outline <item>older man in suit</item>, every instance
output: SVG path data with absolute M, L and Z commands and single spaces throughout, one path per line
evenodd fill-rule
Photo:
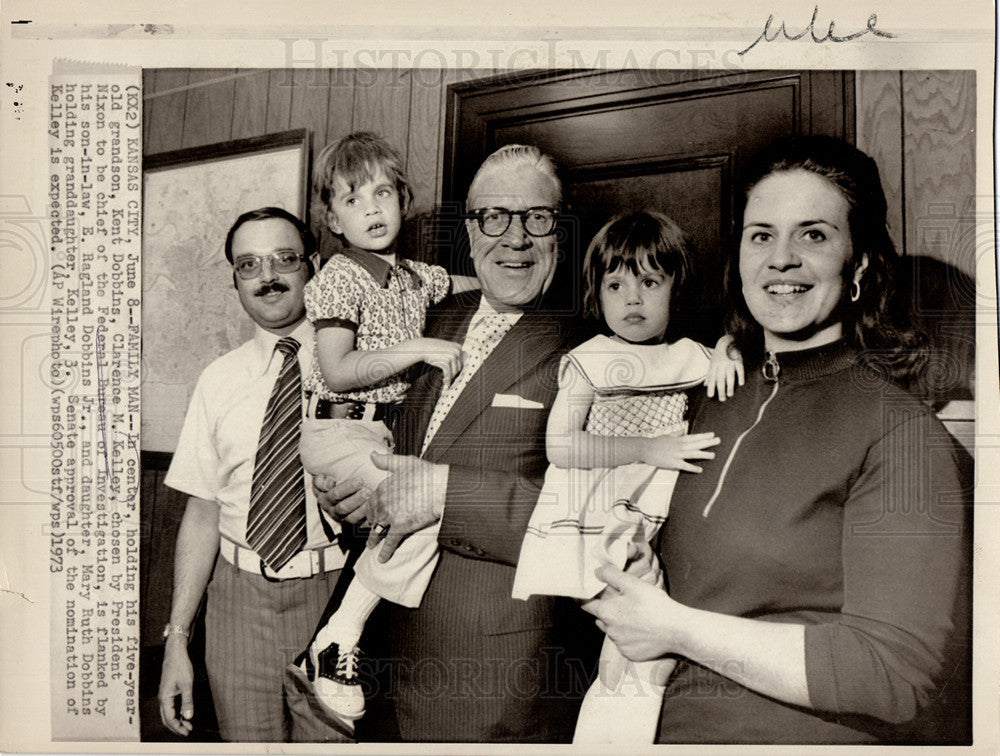
M 374 525 L 372 543 L 385 535 L 379 559 L 387 559 L 403 537 L 439 521 L 440 560 L 420 606 L 414 610 L 387 604 L 382 621 L 390 636 L 393 702 L 403 740 L 556 742 L 570 740 L 580 699 L 586 688 L 587 662 L 566 648 L 567 639 L 591 625 L 569 607 L 550 597 L 510 598 L 515 566 L 546 467 L 545 425 L 556 390 L 559 358 L 581 339 L 568 323 L 543 312 L 538 303 L 554 278 L 557 254 L 555 219 L 562 190 L 551 160 L 533 147 L 509 145 L 488 156 L 472 181 L 467 202 L 467 222 L 473 266 L 483 291 L 457 296 L 442 309 L 426 335 L 463 343 L 464 363 L 461 373 L 442 392 L 441 371 L 428 370 L 412 385 L 397 428 L 397 455 L 380 462 L 393 473 L 369 501 L 346 481 L 321 500 L 334 515 L 354 522 L 365 516 Z M 578 624 L 571 630 L 559 629 L 567 620 Z

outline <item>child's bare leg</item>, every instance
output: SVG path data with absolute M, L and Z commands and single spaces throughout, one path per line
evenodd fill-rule
M 625 657 L 610 638 L 605 637 L 600 656 L 598 678 L 588 691 L 582 704 L 573 743 L 604 744 L 650 744 L 655 741 L 666 683 L 676 664 L 675 660 L 667 658 L 636 662 Z M 627 571 L 648 583 L 664 588 L 662 568 L 646 547 L 631 555 Z
M 634 662 L 624 657 L 610 639 L 606 637 L 601 654 L 598 678 L 587 692 L 581 707 L 573 742 L 593 744 L 649 744 L 655 742 L 661 706 L 667 680 L 676 665 L 674 660 L 668 659 Z

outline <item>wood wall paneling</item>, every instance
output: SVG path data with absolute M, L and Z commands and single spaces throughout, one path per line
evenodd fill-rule
M 291 128 L 291 104 L 293 73 L 293 69 L 274 69 L 269 72 L 266 118 L 266 132 L 270 133 L 283 131 Z
M 154 90 L 146 100 L 147 109 L 146 116 L 149 123 L 149 127 L 144 145 L 146 155 L 174 150 L 182 148 L 182 140 L 189 73 L 188 69 L 159 69 L 152 78 Z
M 313 145 L 325 145 L 327 141 L 328 114 L 330 94 L 330 71 L 326 69 L 294 69 L 292 79 L 292 87 L 290 123 L 294 123 L 296 128 L 304 127 L 312 131 Z
M 500 145 L 516 139 L 534 144 L 566 166 L 628 164 L 652 159 L 661 160 L 689 156 L 693 153 L 714 154 L 730 151 L 752 153 L 760 140 L 766 141 L 779 128 L 772 123 L 777 113 L 781 119 L 780 129 L 792 130 L 791 115 L 794 110 L 795 89 L 792 85 L 718 94 L 711 98 L 644 101 L 618 109 L 600 109 L 593 112 L 571 111 L 531 121 L 500 122 L 492 131 L 490 144 Z M 747 134 L 747 142 L 734 146 L 730 136 L 735 133 Z M 646 134 L 640 143 L 632 136 L 638 132 Z
M 915 281 L 913 301 L 915 312 L 925 330 L 931 335 L 932 361 L 926 380 L 928 394 L 936 401 L 974 398 L 975 326 L 976 306 L 975 273 L 979 254 L 994 254 L 993 239 L 985 239 L 977 249 L 975 205 L 975 73 L 970 71 L 906 71 L 901 75 L 904 98 L 903 137 L 907 251 L 913 255 L 911 277 Z M 973 420 L 971 402 L 966 411 L 966 420 Z
M 863 71 L 856 76 L 856 142 L 858 147 L 872 157 L 877 163 L 888 206 L 887 220 L 892 240 L 900 254 L 906 254 L 904 219 L 902 107 L 902 84 L 900 71 Z
M 993 254 L 991 249 L 976 250 L 974 205 L 975 191 L 975 73 L 970 71 L 908 71 L 901 74 L 905 105 L 903 121 L 904 176 L 906 190 L 906 245 L 909 253 L 930 256 L 952 264 L 974 278 L 977 254 Z
M 327 119 L 326 137 L 324 141 L 314 140 L 314 152 L 318 154 L 319 150 L 328 143 L 334 142 L 345 136 L 351 132 L 354 119 L 354 112 L 355 72 L 350 69 L 333 71 L 331 75 Z
M 438 172 L 441 107 L 443 76 L 440 70 L 416 69 L 411 72 L 408 142 L 406 146 L 407 164 L 407 175 L 414 193 L 414 204 L 411 210 L 411 217 L 430 211 L 436 203 L 437 176 Z
M 413 69 L 410 73 L 409 128 L 406 149 L 406 172 L 414 197 L 404 226 L 403 251 L 407 256 L 430 262 L 437 262 L 435 251 L 437 236 L 434 209 L 438 202 L 438 180 L 440 161 L 440 144 L 444 71 L 436 69 Z
M 975 267 L 976 249 L 974 209 L 975 175 L 974 141 L 975 103 L 975 81 L 973 72 L 908 71 L 904 72 L 860 72 L 857 77 L 857 145 L 878 162 L 889 207 L 890 230 L 900 252 L 904 254 L 897 283 L 912 304 L 914 322 L 931 338 L 931 364 L 916 388 L 937 407 L 947 401 L 954 419 L 971 427 L 974 386 Z M 967 427 L 958 437 L 967 443 Z
M 196 69 L 191 71 L 185 113 L 182 144 L 183 148 L 194 147 L 226 141 L 231 138 L 235 82 L 232 70 L 222 69 Z
M 269 72 L 265 70 L 244 73 L 234 81 L 234 97 L 231 133 L 232 139 L 248 138 L 264 135 L 266 131 L 266 122 Z
M 382 136 L 399 151 L 406 164 L 409 127 L 411 76 L 410 70 L 373 69 L 357 69 L 355 73 L 355 104 L 352 131 L 372 131 Z

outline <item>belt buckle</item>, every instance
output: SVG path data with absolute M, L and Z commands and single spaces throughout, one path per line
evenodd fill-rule
M 319 572 L 320 556 L 317 550 L 313 549 L 307 551 L 298 553 L 282 567 L 282 570 L 292 565 L 296 560 L 300 560 L 303 553 L 308 554 L 309 562 L 309 574 L 303 574 L 301 569 L 296 570 L 296 574 L 283 578 L 278 576 L 281 570 L 276 571 L 269 567 L 260 558 L 260 571 L 263 577 L 270 582 L 280 582 L 291 579 L 302 579 L 314 576 Z M 268 575 L 268 570 L 275 576 Z
M 281 571 L 292 566 L 294 561 L 299 556 L 298 554 L 290 560 L 278 570 L 268 567 L 260 558 L 260 571 L 263 577 L 270 582 L 278 583 L 287 580 L 301 578 L 300 570 L 295 570 L 294 574 L 290 574 L 285 577 L 279 577 Z M 269 570 L 273 576 L 267 574 Z
M 268 581 L 273 583 L 277 583 L 282 582 L 282 579 L 278 577 L 272 577 L 267 574 L 267 570 L 272 569 L 265 565 L 262 559 L 259 558 L 260 572 L 264 579 Z M 276 576 L 278 572 L 271 570 Z
M 317 419 L 317 410 L 320 399 L 318 392 L 309 392 L 306 404 L 306 417 L 312 419 Z

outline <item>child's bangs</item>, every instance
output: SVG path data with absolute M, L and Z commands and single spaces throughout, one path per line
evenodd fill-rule
M 656 271 L 668 276 L 674 276 L 677 271 L 676 256 L 652 246 L 635 247 L 627 246 L 614 248 L 608 245 L 605 249 L 604 255 L 606 263 L 605 270 L 609 273 L 613 273 L 623 267 L 633 275 L 637 276 L 644 272 Z
M 341 156 L 331 170 L 331 178 L 336 177 L 343 181 L 352 192 L 361 186 L 373 180 L 381 168 L 386 175 L 395 184 L 395 179 L 387 165 L 382 165 L 383 161 L 376 157 L 362 154 L 353 154 L 349 152 Z
M 608 228 L 605 246 L 606 270 L 611 271 L 623 265 L 634 275 L 638 275 L 641 269 L 660 272 L 666 275 L 674 276 L 683 270 L 683 238 L 672 222 L 664 216 L 648 212 L 640 212 L 619 219 Z

